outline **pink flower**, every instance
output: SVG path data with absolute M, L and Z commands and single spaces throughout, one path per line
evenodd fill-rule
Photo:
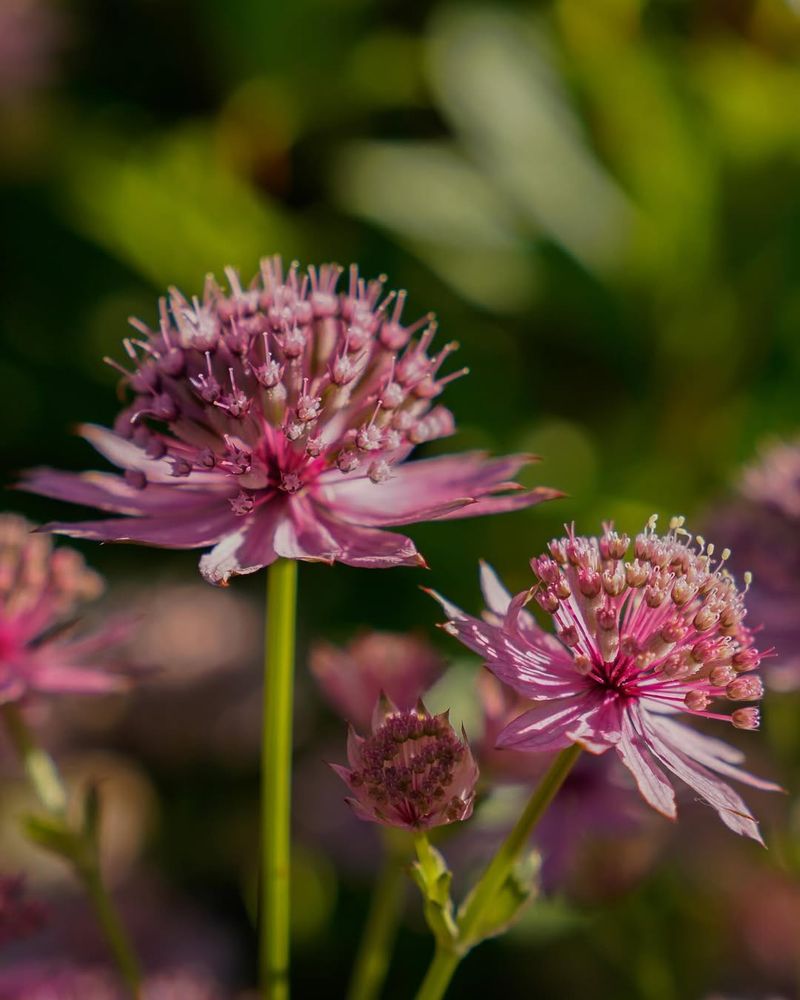
M 546 488 L 524 491 L 511 479 L 532 457 L 522 455 L 490 460 L 478 452 L 404 463 L 416 445 L 453 434 L 454 416 L 435 401 L 447 383 L 465 372 L 440 376 L 440 367 L 457 345 L 451 343 L 429 358 L 435 327 L 430 315 L 406 327 L 400 320 L 406 292 L 384 294 L 383 279 L 365 282 L 352 266 L 347 290 L 337 293 L 340 268 L 326 264 L 301 276 L 294 264 L 285 276 L 278 257 L 262 262 L 260 277 L 245 290 L 234 270 L 227 269 L 228 293 L 209 278 L 203 300 L 188 301 L 175 289 L 161 303 L 158 331 L 133 320 L 137 336 L 124 342 L 134 370 L 120 369 L 135 398 L 117 419 L 114 431 L 84 425 L 82 433 L 105 457 L 125 471 L 123 478 L 105 473 L 69 474 L 43 469 L 27 473 L 22 488 L 125 516 L 118 518 L 48 526 L 52 530 L 78 537 L 180 548 L 214 547 L 199 563 L 204 578 L 222 585 L 234 574 L 252 573 L 281 557 L 371 567 L 425 564 L 410 539 L 382 529 L 424 521 L 494 513 L 527 507 L 560 495 Z
M 93 635 L 75 636 L 72 629 L 74 612 L 80 603 L 97 597 L 103 588 L 102 579 L 86 566 L 80 554 L 68 548 L 53 549 L 50 539 L 41 534 L 32 534 L 33 527 L 20 516 L 0 514 L 0 703 L 20 700 L 31 694 L 68 693 L 92 694 L 119 690 L 127 685 L 119 674 L 92 669 L 99 658 L 120 639 L 125 629 L 120 623 L 109 625 Z
M 368 632 L 355 638 L 343 650 L 327 642 L 317 643 L 312 650 L 310 660 L 311 670 L 331 705 L 349 722 L 359 728 L 368 728 L 376 702 L 382 691 L 400 710 L 409 711 L 414 707 L 420 697 L 442 673 L 445 663 L 430 644 L 420 637 L 386 632 Z
M 447 713 L 431 716 L 420 701 L 414 710 L 402 711 L 383 697 L 375 708 L 371 736 L 362 739 L 351 727 L 348 738 L 348 767 L 331 765 L 352 791 L 354 797 L 346 799 L 360 819 L 413 830 L 422 830 L 467 819 L 472 813 L 478 770 L 463 734 L 463 741 L 458 739 L 449 721 Z
M 445 629 L 484 658 L 490 671 L 527 699 L 538 703 L 507 726 L 500 736 L 498 746 L 547 753 L 577 743 L 596 755 L 613 748 L 633 775 L 646 802 L 668 817 L 676 817 L 675 794 L 665 770 L 681 778 L 715 809 L 729 829 L 760 841 L 757 824 L 744 802 L 719 776 L 731 777 L 764 790 L 780 789 L 738 768 L 743 756 L 737 749 L 678 723 L 674 717 L 678 712 L 726 721 L 741 729 L 758 728 L 758 710 L 750 705 L 722 713 L 709 710 L 714 700 L 753 701 L 761 697 L 763 687 L 755 672 L 761 658 L 744 623 L 744 596 L 724 567 L 728 552 L 714 560 L 714 547 L 688 535 L 681 519 L 674 519 L 666 536 L 657 535 L 654 517 L 634 542 L 633 560 L 624 562 L 631 541 L 608 528 L 599 539 L 570 535 L 550 543 L 550 554 L 530 560 L 540 584 L 511 598 L 488 566 L 483 569 L 483 588 L 489 610 L 484 621 L 470 617 L 440 597 L 449 619 Z M 533 596 L 554 621 L 558 638 L 544 632 L 524 608 Z
M 26 898 L 24 876 L 6 876 L 0 875 L 0 948 L 9 943 L 27 937 L 40 929 L 45 920 L 45 909 L 39 902 Z

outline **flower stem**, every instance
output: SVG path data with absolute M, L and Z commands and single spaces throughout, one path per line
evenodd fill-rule
M 297 566 L 295 561 L 279 559 L 269 567 L 268 576 L 261 776 L 260 968 L 263 996 L 272 1000 L 286 1000 L 289 994 L 289 939 L 291 773 Z
M 76 850 L 63 857 L 71 862 L 92 903 L 95 914 L 120 973 L 134 1000 L 140 996 L 141 972 L 138 960 L 111 898 L 104 884 L 96 845 L 87 832 L 76 833 Z M 52 758 L 39 746 L 16 706 L 8 703 L 2 707 L 2 716 L 11 742 L 22 764 L 34 792 L 47 813 L 67 827 L 67 794 L 62 779 Z
M 347 994 L 347 1000 L 375 1000 L 379 995 L 387 973 L 400 914 L 405 882 L 405 868 L 408 861 L 408 850 L 402 848 L 393 836 L 394 830 L 386 830 L 384 841 L 384 857 L 382 870 L 375 886 L 365 928 Z
M 459 939 L 454 946 L 437 945 L 435 955 L 417 995 L 417 1000 L 441 1000 L 460 961 L 474 943 L 472 939 L 483 911 L 503 885 L 525 846 L 535 826 L 555 796 L 582 750 L 576 743 L 561 751 L 534 791 L 522 814 L 477 883 L 457 921 Z

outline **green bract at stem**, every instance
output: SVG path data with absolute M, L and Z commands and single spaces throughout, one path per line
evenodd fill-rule
M 374 888 L 370 907 L 347 995 L 347 1000 L 377 1000 L 386 978 L 401 913 L 407 878 L 407 869 L 411 852 L 411 841 L 405 831 L 388 828 L 383 830 L 383 864 L 379 878 Z
M 67 816 L 67 792 L 53 759 L 39 746 L 16 706 L 9 704 L 2 707 L 2 717 L 11 742 L 18 755 L 34 792 L 47 814 L 46 818 L 29 817 L 25 823 L 29 838 L 51 852 L 59 855 L 72 867 L 91 900 L 95 914 L 120 973 L 132 996 L 138 1000 L 141 987 L 141 971 L 137 957 L 102 878 L 98 843 L 99 821 L 99 801 L 96 790 L 90 790 L 85 803 L 82 821 L 78 826 L 71 825 Z
M 259 927 L 261 983 L 263 996 L 272 1000 L 286 1000 L 289 995 L 291 800 L 292 731 L 297 583 L 297 562 L 280 558 L 268 568 L 267 589 L 261 772 L 261 858 Z
M 484 912 L 501 889 L 523 851 L 537 823 L 555 796 L 580 754 L 581 749 L 576 743 L 561 751 L 533 793 L 519 819 L 473 889 L 456 919 L 457 933 L 449 943 L 446 936 L 439 936 L 434 957 L 417 995 L 417 1000 L 441 1000 L 460 961 L 477 942 L 476 935 Z

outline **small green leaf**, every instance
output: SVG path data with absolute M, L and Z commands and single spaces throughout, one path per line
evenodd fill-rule
M 453 905 L 450 893 L 452 876 L 441 853 L 430 845 L 426 838 L 420 838 L 417 842 L 418 860 L 411 865 L 411 873 L 423 896 L 425 918 L 438 943 L 451 947 L 456 940 L 458 934 L 453 913 Z
M 483 909 L 479 922 L 469 940 L 461 943 L 469 948 L 488 938 L 496 936 L 504 932 L 520 918 L 527 907 L 536 897 L 538 890 L 538 877 L 540 866 L 540 858 L 537 852 L 531 852 L 516 864 L 495 896 Z M 462 916 L 471 899 L 469 895 L 459 910 L 459 918 Z
M 79 863 L 84 846 L 82 836 L 69 828 L 62 819 L 51 817 L 30 815 L 23 819 L 23 828 L 28 839 L 42 848 L 60 856 L 73 863 Z
M 91 784 L 88 789 L 83 804 L 83 815 L 82 826 L 86 841 L 95 848 L 97 847 L 101 813 L 101 803 L 99 791 L 97 784 Z

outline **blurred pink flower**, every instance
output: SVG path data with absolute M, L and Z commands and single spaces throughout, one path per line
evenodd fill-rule
M 717 507 L 711 515 L 717 535 L 733 548 L 732 565 L 739 571 L 753 571 L 753 583 L 748 599 L 751 614 L 759 624 L 761 642 L 775 648 L 776 657 L 765 671 L 765 679 L 769 687 L 780 691 L 800 688 L 800 438 L 790 442 L 773 444 L 764 448 L 759 460 L 744 471 L 738 485 L 739 497 Z
M 199 562 L 205 579 L 223 585 L 233 574 L 253 573 L 279 557 L 372 567 L 425 564 L 409 538 L 382 529 L 424 521 L 494 513 L 528 507 L 561 494 L 547 488 L 524 491 L 510 479 L 532 458 L 525 455 L 489 460 L 478 452 L 404 463 L 416 445 L 453 434 L 453 414 L 433 401 L 459 372 L 441 378 L 438 369 L 457 345 L 448 343 L 433 358 L 426 354 L 436 331 L 431 315 L 407 327 L 400 322 L 406 292 L 384 294 L 383 279 L 365 282 L 352 266 L 347 291 L 336 293 L 341 268 L 326 264 L 301 276 L 294 264 L 285 276 L 278 257 L 263 261 L 260 277 L 245 290 L 234 270 L 228 269 L 228 294 L 209 278 L 203 300 L 188 301 L 175 289 L 161 303 L 161 321 L 157 332 L 134 320 L 137 336 L 124 342 L 134 371 L 121 369 L 135 399 L 118 417 L 114 431 L 84 425 L 82 432 L 101 454 L 126 471 L 123 478 L 105 473 L 68 474 L 44 469 L 29 471 L 21 485 L 27 490 L 127 516 L 97 521 L 49 524 L 51 530 L 78 537 L 180 548 L 214 547 Z
M 760 841 L 757 823 L 739 795 L 717 776 L 732 777 L 763 790 L 779 790 L 778 786 L 748 774 L 737 766 L 744 757 L 737 749 L 681 725 L 672 717 L 679 712 L 726 721 L 743 730 L 758 727 L 758 710 L 753 707 L 736 708 L 731 714 L 708 711 L 713 699 L 751 701 L 762 697 L 762 684 L 754 672 L 761 658 L 744 623 L 744 595 L 724 567 L 727 552 L 715 561 L 713 547 L 687 534 L 682 519 L 674 519 L 666 536 L 656 535 L 655 517 L 635 540 L 633 561 L 623 562 L 631 541 L 608 528 L 599 539 L 570 535 L 550 543 L 550 554 L 530 560 L 540 584 L 511 598 L 489 567 L 483 568 L 483 588 L 489 611 L 485 620 L 475 619 L 437 595 L 449 618 L 445 629 L 485 659 L 488 669 L 522 696 L 538 703 L 504 728 L 497 745 L 531 751 L 555 751 L 576 742 L 597 755 L 614 748 L 649 804 L 671 819 L 676 816 L 675 794 L 664 768 L 681 778 L 715 809 L 729 829 Z M 523 607 L 534 597 L 545 612 L 553 617 L 559 638 L 546 634 Z
M 36 900 L 28 899 L 25 893 L 25 880 L 23 876 L 0 875 L 0 948 L 9 943 L 26 937 L 36 932 L 43 924 L 45 917 L 45 907 Z
M 73 635 L 74 613 L 80 603 L 96 598 L 103 589 L 102 579 L 86 566 L 80 554 L 69 548 L 54 549 L 49 538 L 41 534 L 32 534 L 33 526 L 19 516 L 0 514 L 0 703 L 20 700 L 30 694 L 69 693 L 90 694 L 121 690 L 128 682 L 118 673 L 93 669 L 94 665 L 127 633 L 127 627 L 121 622 L 109 624 L 94 634 L 79 636 Z
M 65 41 L 66 27 L 63 12 L 44 0 L 3 0 L 0 4 L 0 104 L 18 101 L 51 82 L 56 70 L 56 58 Z
M 444 670 L 444 661 L 432 646 L 422 638 L 411 635 L 383 632 L 368 632 L 355 638 L 343 649 L 326 642 L 318 642 L 311 651 L 310 668 L 331 705 L 349 722 L 358 728 L 364 729 L 369 727 L 375 704 L 382 692 L 401 710 L 409 711 Z
M 363 739 L 350 727 L 348 739 L 348 767 L 331 765 L 352 791 L 354 797 L 347 800 L 359 818 L 384 824 L 414 830 L 422 830 L 467 819 L 472 812 L 478 770 L 463 734 L 463 743 L 456 735 L 445 712 L 431 717 L 421 702 L 412 711 L 402 711 L 385 699 L 381 699 L 375 710 L 371 735 Z
M 88 965 L 56 960 L 30 960 L 17 962 L 0 971 L 0 1000 L 125 1000 L 129 995 L 111 972 L 102 966 Z M 223 992 L 218 984 L 201 971 L 190 968 L 180 968 L 158 972 L 147 977 L 142 985 L 140 1000 L 226 1000 L 232 994 Z

